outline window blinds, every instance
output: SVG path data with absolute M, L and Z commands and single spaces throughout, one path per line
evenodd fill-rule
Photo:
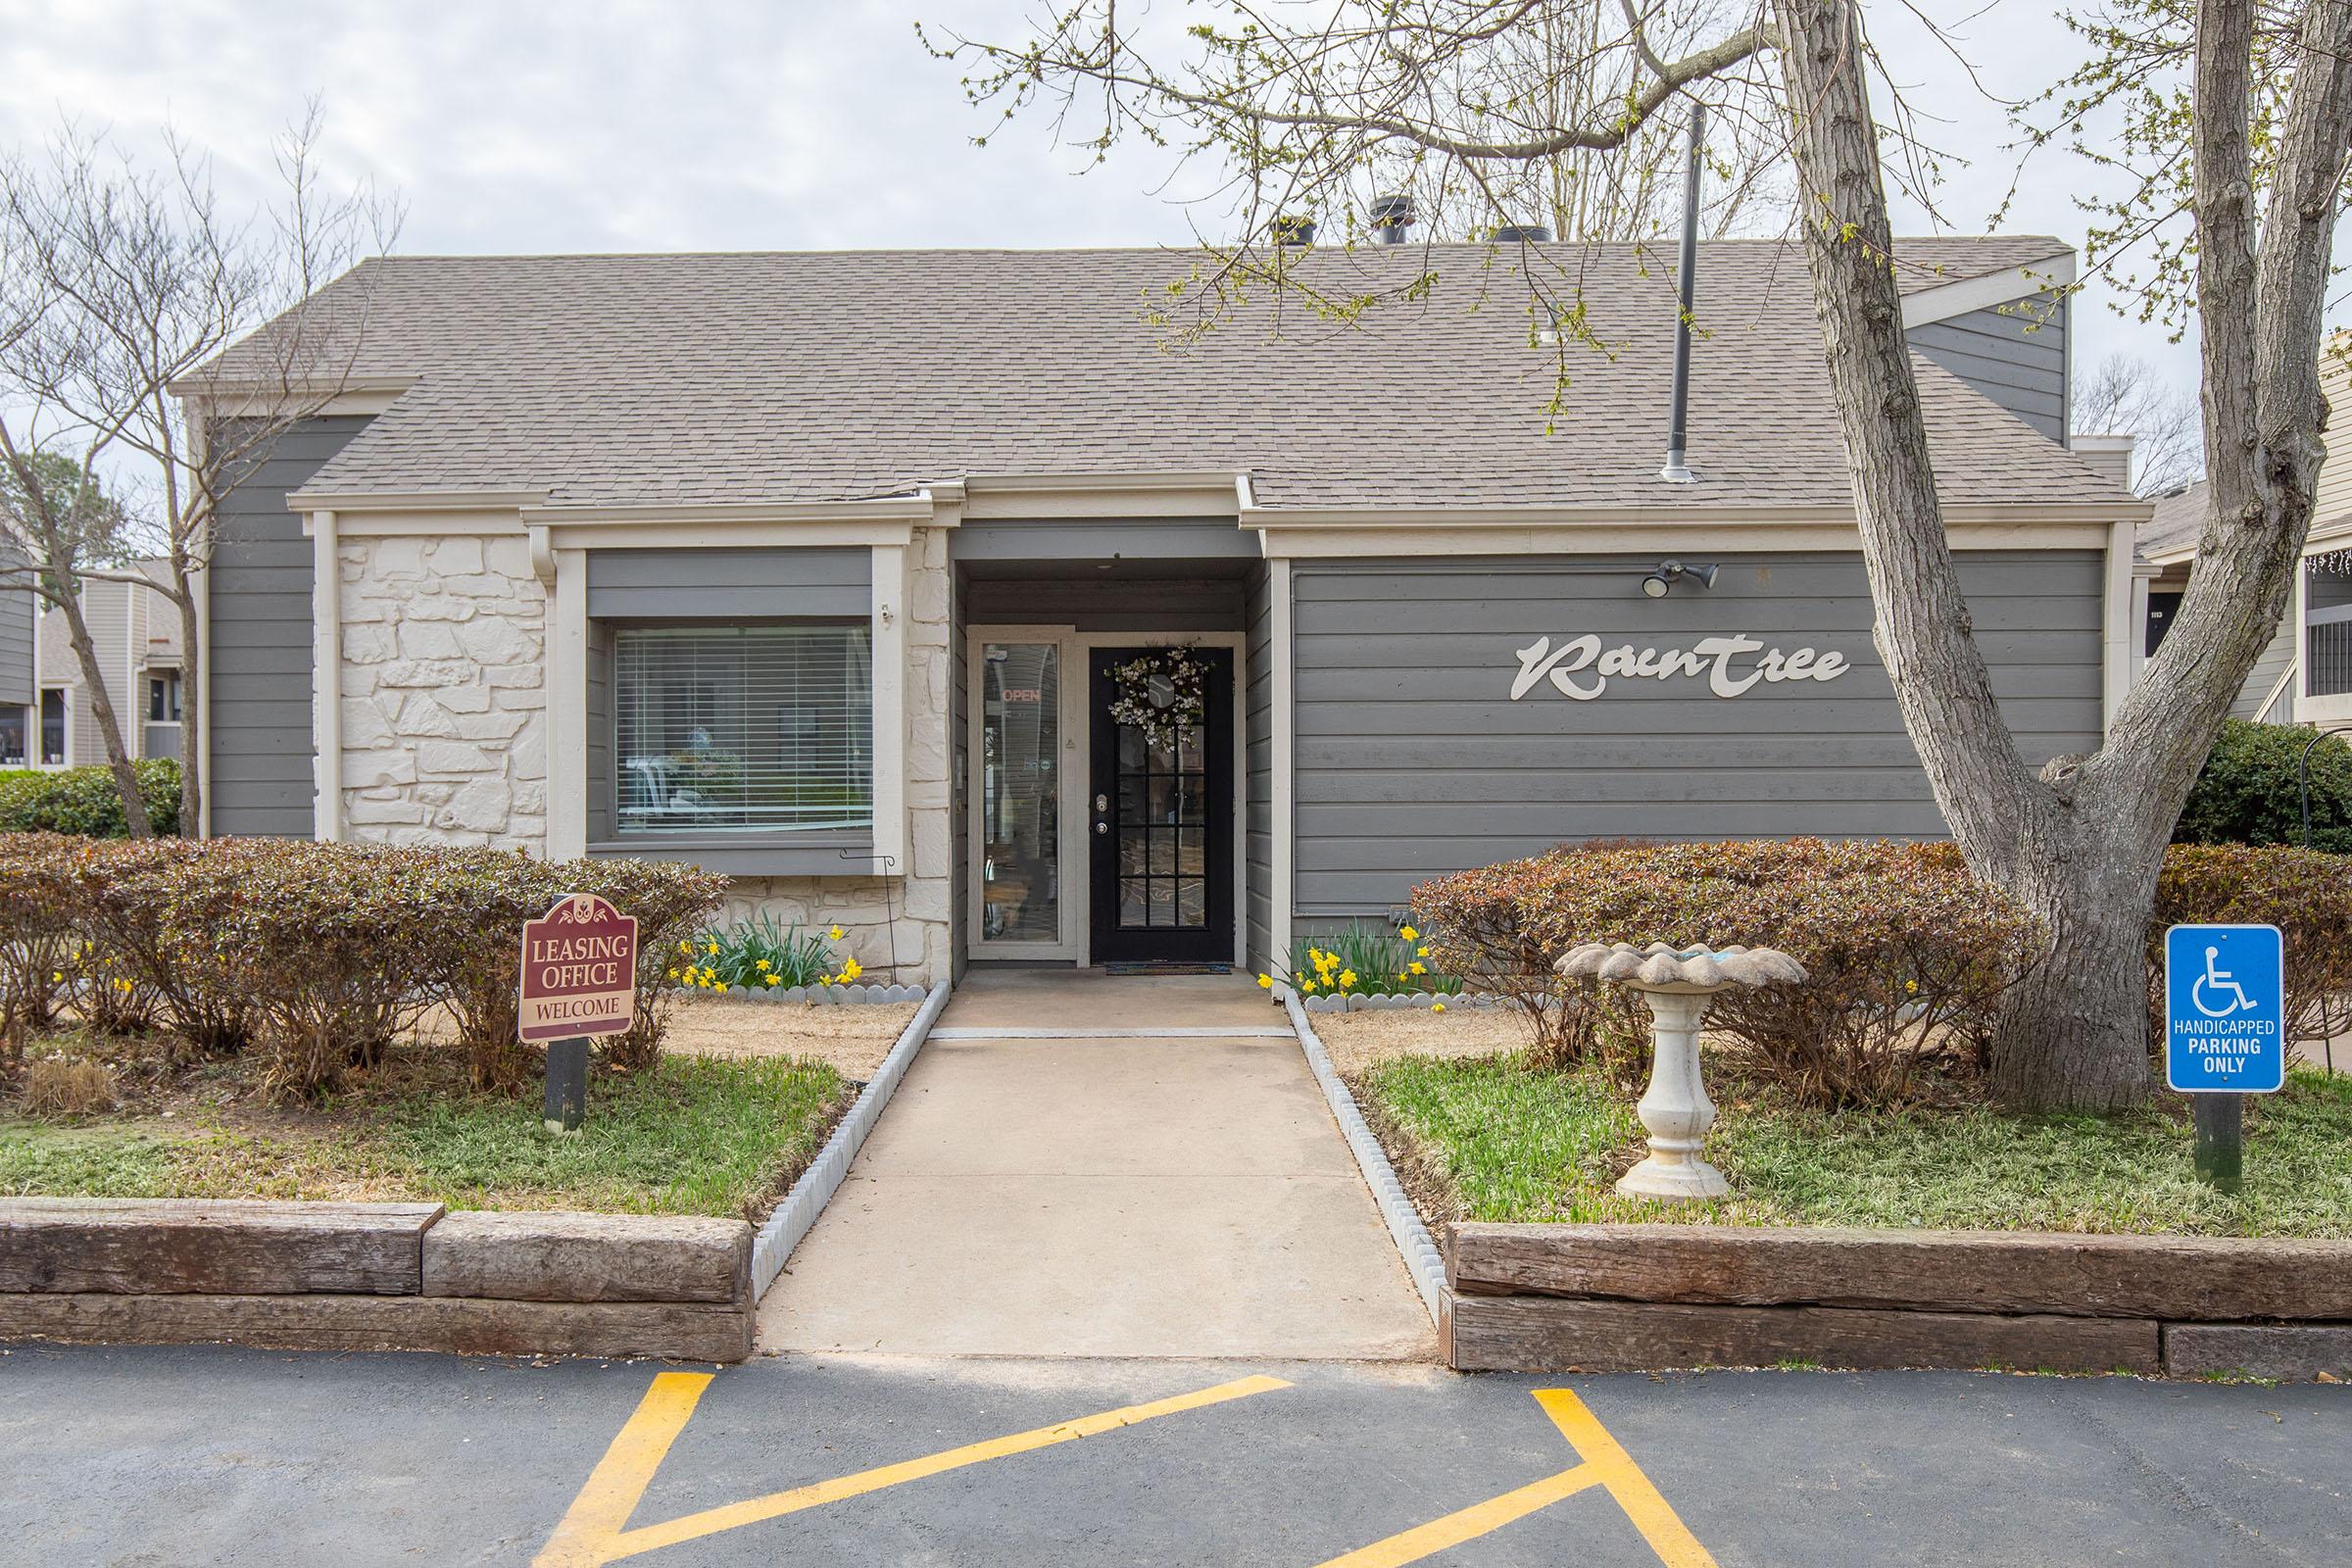
M 868 628 L 860 623 L 619 629 L 613 634 L 617 824 L 622 833 L 763 832 L 869 827 L 872 819 L 872 691 Z

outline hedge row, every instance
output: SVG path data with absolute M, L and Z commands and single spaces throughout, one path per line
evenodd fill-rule
M 111 768 L 100 765 L 58 769 L 0 769 L 0 832 L 45 832 L 96 838 L 124 838 L 129 831 Z M 180 764 L 167 758 L 133 762 L 152 831 L 165 837 L 177 834 L 181 785 Z
M 1931 1093 L 1941 1079 L 1980 1068 L 2002 995 L 2043 951 L 2043 931 L 2025 910 L 1970 874 L 1954 845 L 1801 840 L 1706 844 L 1591 844 L 1442 878 L 1416 890 L 1414 910 L 1439 967 L 1520 1004 L 1536 1027 L 1540 1056 L 1556 1064 L 1594 1059 L 1628 1082 L 1641 1074 L 1648 1052 L 1647 1013 L 1620 990 L 1555 978 L 1553 963 L 1585 941 L 1768 946 L 1791 953 L 1810 972 L 1805 985 L 1723 997 L 1711 1011 L 1709 1028 L 1742 1043 L 1764 1069 L 1821 1104 L 1898 1103 Z M 2288 1005 L 2303 1039 L 2341 1028 L 2352 990 L 2352 858 L 2278 847 L 2176 847 L 2168 855 L 2149 930 L 2151 965 L 2160 964 L 2163 928 L 2182 921 L 2250 920 L 2279 924 L 2288 949 Z
M 605 1042 L 607 1062 L 626 1070 L 650 1064 L 660 1050 L 666 952 L 720 906 L 724 879 L 687 867 L 620 859 L 553 863 L 487 849 L 390 848 L 261 839 L 108 842 L 41 834 L 0 836 L 0 1036 L 12 1041 L 51 1024 L 66 1007 L 101 1029 L 164 1028 L 192 1053 L 263 1052 L 263 1086 L 275 1097 L 314 1095 L 333 1087 L 347 1067 L 373 1063 L 392 1040 L 432 1007 L 446 1008 L 482 1087 L 514 1090 L 529 1064 L 515 1039 L 520 925 L 570 893 L 597 892 L 639 920 L 640 956 L 634 1027 Z

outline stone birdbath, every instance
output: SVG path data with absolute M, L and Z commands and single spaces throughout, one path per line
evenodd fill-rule
M 1563 977 L 1615 982 L 1641 995 L 1654 1021 L 1653 1072 L 1637 1111 L 1648 1134 L 1648 1153 L 1615 1185 L 1621 1195 L 1697 1201 L 1726 1195 L 1730 1187 L 1720 1171 L 1702 1157 L 1705 1136 L 1717 1109 L 1702 1087 L 1697 1035 L 1712 998 L 1727 989 L 1804 981 L 1807 972 L 1792 956 L 1773 949 L 1676 947 L 1655 941 L 1642 949 L 1627 943 L 1579 945 L 1554 965 Z

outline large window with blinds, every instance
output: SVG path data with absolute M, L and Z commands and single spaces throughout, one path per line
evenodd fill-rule
M 872 687 L 869 628 L 859 623 L 616 628 L 612 637 L 616 823 L 622 834 L 766 834 L 869 827 L 872 821 Z

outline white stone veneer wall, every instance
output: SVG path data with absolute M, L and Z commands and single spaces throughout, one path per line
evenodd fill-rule
M 545 591 L 532 573 L 523 538 L 463 536 L 361 537 L 340 545 L 342 665 L 341 729 L 345 836 L 357 841 L 490 845 L 544 853 L 546 770 Z
M 526 542 L 518 536 L 358 537 L 341 545 L 343 806 L 346 837 L 372 842 L 489 844 L 546 853 L 546 592 L 531 572 Z M 805 930 L 845 929 L 836 953 L 855 956 L 872 980 L 934 984 L 951 973 L 953 885 L 950 765 L 951 579 L 946 530 L 920 528 L 906 554 L 906 754 L 910 862 L 898 877 L 748 877 L 735 880 L 725 918 L 763 912 Z

